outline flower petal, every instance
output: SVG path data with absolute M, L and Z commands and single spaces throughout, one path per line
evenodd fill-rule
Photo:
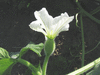
M 49 32 L 50 28 L 51 24 L 52 26 L 53 17 L 50 15 L 48 13 L 46 9 L 47 8 L 43 8 L 39 11 L 35 11 L 34 14 L 36 18 L 36 19 L 40 21 L 43 26 L 44 24 L 44 28 L 46 32 Z
M 61 15 L 54 18 L 53 23 L 54 25 L 60 21 L 60 20 L 64 18 L 63 12 Z M 67 16 L 68 17 L 70 17 L 66 14 L 65 18 Z
M 54 18 L 53 23 L 53 25 L 60 23 L 62 23 L 62 20 L 63 22 L 67 20 L 67 23 L 71 22 L 73 19 L 68 19 L 70 18 L 66 12 L 64 13 L 63 13 L 59 16 Z M 73 17 L 74 17 L 74 16 L 73 15 Z
M 46 34 L 46 32 L 44 31 L 42 26 L 40 22 L 38 21 L 34 21 L 30 23 L 29 27 L 34 30 L 38 32 L 42 32 L 45 36 Z
M 74 16 L 69 17 L 67 13 L 65 12 L 64 14 L 60 14 L 62 15 L 54 18 L 54 22 L 53 22 L 55 30 L 54 28 L 53 32 L 54 30 L 54 34 L 58 35 L 60 32 L 64 31 L 68 31 L 69 29 L 69 22 L 71 22 L 74 18 Z M 56 24 L 56 22 L 57 22 L 57 23 Z
M 71 25 L 67 24 L 65 25 L 61 28 L 59 29 L 59 33 L 63 31 L 68 31 L 70 26 Z

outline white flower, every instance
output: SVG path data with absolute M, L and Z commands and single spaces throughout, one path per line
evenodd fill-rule
M 34 13 L 35 17 L 37 20 L 30 23 L 30 25 L 29 25 L 31 29 L 35 30 L 36 31 L 41 32 L 47 37 L 51 39 L 54 39 L 60 32 L 64 31 L 68 31 L 69 29 L 69 24 L 74 18 L 74 16 L 69 17 L 67 13 L 66 12 L 61 14 L 62 15 L 53 18 L 51 15 L 49 15 L 46 9 L 47 8 L 43 8 L 39 11 L 35 11 Z

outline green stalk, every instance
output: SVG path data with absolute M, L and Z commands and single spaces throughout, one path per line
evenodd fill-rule
M 99 45 L 100 44 L 100 40 L 97 45 L 92 49 L 91 50 L 86 52 L 85 55 L 96 49 Z
M 100 63 L 100 56 L 99 58 L 90 63 L 83 67 L 75 71 L 68 74 L 65 75 L 79 75 L 93 68 L 96 64 Z
M 42 69 L 42 75 L 46 75 L 47 66 L 48 62 L 50 56 L 45 56 L 45 57 Z
M 91 12 L 89 13 L 92 15 L 93 15 L 99 12 L 100 10 L 100 6 L 98 7 Z
M 83 9 L 79 3 L 78 0 L 76 0 L 76 3 L 77 5 L 80 9 L 80 11 L 90 18 L 92 20 L 99 24 L 100 24 L 100 20 L 98 20 L 98 19 L 94 17 Z
M 26 66 L 34 73 L 36 74 L 34 75 L 38 75 L 37 70 L 31 63 L 23 59 L 19 58 L 17 61 L 22 64 Z
M 49 58 L 54 51 L 55 49 L 55 43 L 54 39 L 51 39 L 47 37 L 47 40 L 45 41 L 44 48 L 45 56 L 46 54 L 44 61 L 42 69 L 42 75 L 46 75 L 47 66 Z
M 84 38 L 84 34 L 83 27 L 82 14 L 80 14 L 81 27 L 81 32 L 82 36 L 81 34 L 82 40 L 82 65 L 81 65 L 83 68 L 84 64 L 84 59 L 85 51 Z

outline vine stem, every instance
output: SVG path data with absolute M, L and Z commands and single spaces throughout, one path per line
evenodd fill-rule
M 84 64 L 84 59 L 85 51 L 84 38 L 84 34 L 83 27 L 82 14 L 80 14 L 81 27 L 81 32 L 82 36 L 81 34 L 82 38 L 82 65 L 81 65 L 83 68 Z
M 37 75 L 38 75 L 37 70 L 31 63 L 23 59 L 19 58 L 17 61 L 22 64 L 26 66 L 33 72 Z
M 79 7 L 82 12 L 83 13 L 92 20 L 99 24 L 100 24 L 100 20 L 98 20 L 98 19 L 94 17 L 89 13 L 83 9 L 78 1 L 79 0 L 76 0 L 76 3 L 78 7 Z
M 50 56 L 45 56 L 45 57 L 42 69 L 42 75 L 46 75 L 47 66 L 48 62 Z
M 100 63 L 100 56 L 99 58 L 90 63 L 83 67 L 75 71 L 68 74 L 65 75 L 79 75 L 93 68 L 96 64 Z
M 81 12 L 80 17 L 81 27 L 81 31 L 82 43 L 82 62 L 81 67 L 85 66 L 84 65 L 84 60 L 85 50 L 84 37 L 83 24 L 82 18 L 82 14 Z M 83 73 L 82 75 L 84 75 Z

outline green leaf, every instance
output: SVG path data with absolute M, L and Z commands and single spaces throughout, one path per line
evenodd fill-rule
M 43 43 L 37 44 L 33 44 L 35 43 L 30 42 L 27 46 L 21 49 L 19 56 L 20 58 L 30 49 L 31 50 L 40 56 L 41 56 L 41 52 L 43 48 L 44 44 Z
M 40 54 L 43 48 L 44 44 L 43 43 L 37 44 L 37 45 L 32 42 L 30 42 L 26 47 L 28 48 L 39 55 L 40 56 L 42 55 Z
M 4 48 L 0 47 L 0 58 L 10 58 L 9 54 Z
M 94 69 L 86 74 L 87 75 L 100 75 L 100 63 L 99 63 L 95 65 Z
M 2 58 L 4 59 L 0 59 L 0 75 L 11 75 L 10 72 L 11 74 L 11 70 L 14 64 L 16 64 L 17 61 L 13 59 L 9 58 Z

